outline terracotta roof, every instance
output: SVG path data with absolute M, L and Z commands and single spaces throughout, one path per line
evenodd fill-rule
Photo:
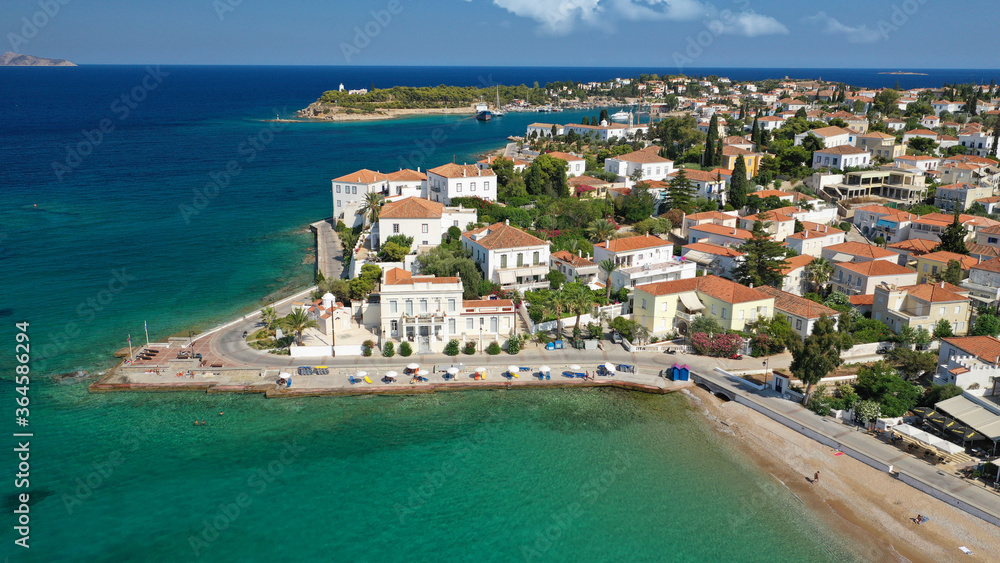
M 805 267 L 813 261 L 815 257 L 808 255 L 798 255 L 786 259 L 786 266 L 781 269 L 781 273 L 786 276 L 795 270 Z
M 834 147 L 819 149 L 814 152 L 829 154 L 838 154 L 842 155 L 857 154 L 867 154 L 869 151 L 850 145 L 839 145 Z
M 401 200 L 385 203 L 381 209 L 379 216 L 380 219 L 419 219 L 440 218 L 442 217 L 444 205 L 439 202 L 433 202 L 422 198 L 414 197 L 408 197 Z
M 491 225 L 463 233 L 463 237 L 487 249 L 498 249 L 548 245 L 547 241 L 542 240 L 526 232 L 505 223 L 498 222 Z M 478 239 L 472 239 L 472 235 L 478 235 L 487 233 Z
M 975 155 L 957 155 L 946 158 L 945 161 L 977 164 L 986 165 L 996 165 L 997 162 L 984 157 L 982 157 Z
M 772 210 L 742 217 L 739 219 L 752 223 L 757 221 L 768 222 L 786 222 L 795 221 L 794 217 L 781 213 L 775 210 Z
M 563 250 L 552 252 L 551 257 L 552 257 L 567 263 L 575 267 L 583 267 L 596 265 L 594 262 L 576 254 Z
M 718 211 L 711 211 L 707 212 L 703 212 L 687 215 L 685 219 L 700 221 L 698 220 L 711 219 L 734 220 L 738 218 Z
M 807 319 L 814 319 L 824 315 L 832 317 L 839 315 L 839 312 L 823 305 L 815 302 L 769 286 L 762 286 L 757 290 L 768 295 L 775 299 L 775 309 L 779 311 L 783 311 L 796 316 Z
M 954 183 L 952 184 L 942 185 L 937 188 L 937 190 L 958 190 L 962 189 L 967 190 L 971 189 L 975 189 L 978 187 L 967 183 Z
M 477 300 L 463 300 L 462 305 L 463 309 L 470 309 L 489 308 L 504 307 L 513 309 L 513 301 L 508 299 L 481 299 Z
M 869 205 L 858 207 L 854 210 L 859 211 L 864 211 L 876 213 L 889 214 L 894 214 L 899 212 L 899 210 L 891 208 L 885 206 L 872 204 L 873 205 Z
M 904 135 L 916 135 L 931 136 L 936 137 L 938 133 L 925 129 L 913 129 L 904 133 Z
M 874 305 L 874 294 L 864 294 L 862 295 L 853 295 L 848 298 L 851 304 L 855 306 L 863 306 L 867 305 L 870 306 Z
M 721 225 L 711 224 L 701 224 L 703 225 L 691 226 L 688 231 L 693 231 L 695 230 L 711 234 L 742 239 L 748 239 L 752 237 L 751 231 L 734 227 L 729 227 Z
M 1000 355 L 1000 340 L 991 336 L 968 336 L 964 337 L 956 337 L 942 338 L 942 340 L 964 351 L 977 357 L 981 360 L 988 363 L 995 363 Z
M 594 247 L 604 248 L 611 252 L 625 252 L 635 250 L 665 246 L 672 246 L 672 243 L 656 236 L 648 235 L 642 235 L 619 238 L 595 244 Z
M 919 161 L 936 160 L 940 160 L 940 158 L 931 156 L 923 155 L 902 155 L 894 158 L 897 160 L 910 160 Z
M 819 137 L 828 137 L 846 134 L 853 134 L 852 131 L 835 126 L 829 126 L 806 131 L 806 133 L 810 133 L 810 132 Z
M 750 193 L 749 196 L 755 196 L 759 198 L 764 199 L 770 196 L 775 196 L 780 198 L 785 197 L 791 196 L 794 194 L 780 190 L 769 189 L 767 190 L 762 190 Z
M 573 155 L 569 153 L 558 151 L 551 151 L 553 152 L 544 153 L 551 157 L 563 160 L 568 162 L 571 161 L 578 161 L 585 160 L 584 157 Z
M 724 179 L 720 179 L 717 174 L 695 169 L 684 169 L 686 177 L 690 180 L 701 182 L 717 182 L 724 181 Z M 679 174 L 681 170 L 677 170 L 667 175 L 675 179 Z
M 932 241 L 924 239 L 910 239 L 888 245 L 887 248 L 891 248 L 910 251 L 912 255 L 919 255 L 932 252 L 940 243 L 936 241 Z
M 489 156 L 476 162 L 490 165 L 494 164 L 497 160 L 508 160 L 513 162 L 515 166 L 519 166 L 531 164 L 527 161 L 523 160 L 500 155 L 498 156 Z
M 393 268 L 385 272 L 382 283 L 385 285 L 400 285 L 418 283 L 435 283 L 439 284 L 450 283 L 460 283 L 460 277 L 412 276 L 411 272 L 398 268 Z
M 429 173 L 434 173 L 440 176 L 448 178 L 476 177 L 478 176 L 491 177 L 495 177 L 495 173 L 490 169 L 483 170 L 474 165 L 459 165 L 455 163 L 448 163 L 428 170 Z
M 892 276 L 899 275 L 912 274 L 916 276 L 917 272 L 893 262 L 882 260 L 872 260 L 864 262 L 846 262 L 836 263 L 835 266 L 849 270 L 868 277 Z
M 987 245 L 974 243 L 972 244 L 967 244 L 967 248 L 972 256 L 981 257 L 985 257 L 986 260 L 1000 256 L 1000 251 L 995 247 Z
M 1000 258 L 995 258 L 993 259 L 987 260 L 973 266 L 972 269 L 982 270 L 987 271 L 996 272 L 1000 273 Z
M 943 264 L 947 264 L 954 260 L 960 262 L 962 270 L 967 270 L 978 263 L 978 260 L 969 256 L 946 251 L 936 251 L 921 256 L 919 260 L 924 260 L 938 262 Z
M 858 136 L 861 138 L 875 138 L 884 140 L 889 139 L 895 139 L 895 136 L 886 133 L 878 132 L 870 132 Z
M 426 174 L 421 172 L 409 169 L 402 169 L 398 171 L 386 174 L 386 178 L 390 181 L 421 181 L 426 180 Z
M 846 242 L 826 247 L 826 249 L 837 253 L 843 253 L 873 259 L 883 258 L 889 256 L 894 256 L 897 254 L 887 250 L 873 245 L 851 241 Z
M 812 224 L 822 227 L 818 230 L 807 225 L 803 222 L 807 228 L 804 230 L 793 234 L 786 237 L 786 241 L 788 239 L 804 240 L 822 238 L 838 235 L 845 235 L 845 232 L 836 227 L 831 227 L 824 225 Z
M 387 179 L 387 175 L 367 169 L 364 169 L 333 179 L 334 182 L 369 184 L 383 181 Z
M 968 290 L 959 287 L 946 282 L 939 282 L 937 283 L 927 283 L 909 286 L 900 287 L 899 289 L 907 291 L 908 295 L 931 303 L 940 302 L 968 301 Z
M 642 285 L 636 287 L 636 289 L 655 296 L 665 295 L 693 291 L 697 291 L 731 304 L 756 301 L 768 299 L 768 295 L 735 282 L 712 275 L 708 275 L 700 277 Z
M 714 244 L 697 242 L 682 246 L 682 248 L 701 252 L 718 256 L 723 256 L 733 258 L 744 255 L 732 247 L 728 247 Z
M 568 179 L 568 183 L 570 186 L 583 185 L 597 185 L 608 184 L 609 182 L 598 178 L 586 175 L 580 175 Z

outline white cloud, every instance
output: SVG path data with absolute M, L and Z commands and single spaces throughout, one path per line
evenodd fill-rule
M 869 28 L 865 25 L 855 26 L 848 26 L 843 24 L 823 11 L 821 11 L 812 16 L 803 19 L 808 23 L 823 26 L 822 33 L 830 35 L 841 35 L 845 37 L 849 43 L 873 43 L 878 41 L 884 37 L 879 30 Z
M 580 24 L 614 31 L 617 22 L 669 21 L 688 22 L 702 21 L 707 26 L 721 27 L 721 33 L 751 37 L 774 34 L 788 34 L 788 29 L 772 17 L 757 14 L 750 10 L 738 12 L 726 9 L 720 11 L 710 4 L 705 4 L 697 0 L 492 0 L 495 5 L 515 15 L 534 20 L 540 24 L 540 30 L 549 34 L 562 35 L 571 32 Z

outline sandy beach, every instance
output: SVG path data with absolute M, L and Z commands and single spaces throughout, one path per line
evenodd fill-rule
M 871 561 L 995 561 L 1000 549 L 1000 530 L 988 523 L 921 492 L 892 477 L 846 455 L 836 456 L 834 451 L 738 403 L 723 401 L 699 388 L 683 391 L 719 432 L 731 437 L 736 445 L 785 486 L 838 533 L 854 539 L 860 555 Z M 918 526 L 914 520 L 919 513 L 931 520 Z M 820 481 L 812 485 L 811 480 L 816 471 L 820 472 Z M 966 546 L 974 554 L 966 556 L 958 549 Z

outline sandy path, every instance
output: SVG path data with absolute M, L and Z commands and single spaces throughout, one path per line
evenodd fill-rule
M 837 532 L 853 538 L 864 558 L 875 561 L 996 561 L 1000 550 L 1000 528 L 948 505 L 846 455 L 835 456 L 835 451 L 735 402 L 723 402 L 699 387 L 684 392 L 703 413 L 718 431 L 732 437 L 737 446 L 757 461 L 761 467 L 783 483 Z M 913 520 L 919 514 L 931 517 L 930 521 L 918 526 Z M 817 470 L 821 473 L 820 482 L 814 485 L 810 481 Z M 958 546 L 966 546 L 973 552 L 972 556 L 963 555 Z

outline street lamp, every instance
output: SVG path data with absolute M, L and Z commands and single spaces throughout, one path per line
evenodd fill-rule
M 189 331 L 189 347 L 192 347 L 193 345 L 193 336 L 195 333 L 195 331 Z
M 764 384 L 766 388 L 767 383 L 767 379 L 769 370 L 768 369 L 769 361 L 769 357 L 762 362 L 762 364 L 764 367 L 765 371 L 764 376 Z

